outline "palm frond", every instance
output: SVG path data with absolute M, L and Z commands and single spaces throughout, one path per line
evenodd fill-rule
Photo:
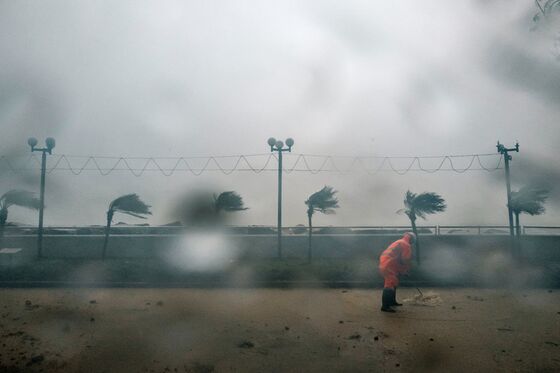
M 248 208 L 244 206 L 243 198 L 237 193 L 233 191 L 227 191 L 223 192 L 218 196 L 214 195 L 214 203 L 216 211 L 226 211 L 230 212 L 247 210 Z
M 414 206 L 414 199 L 416 198 L 416 194 L 411 192 L 410 190 L 407 190 L 404 201 L 403 201 L 405 208 L 397 211 L 397 214 L 405 214 L 412 220 L 416 220 L 416 216 Z
M 414 201 L 417 195 L 409 190 L 406 191 L 404 203 L 406 211 L 407 210 L 411 210 L 414 203 Z
M 118 212 L 129 215 L 135 217 L 143 219 L 148 219 L 146 218 L 148 217 L 144 216 L 128 211 L 124 211 L 118 210 Z
M 548 197 L 549 191 L 548 189 L 531 186 L 525 186 L 516 191 L 511 192 L 511 201 L 510 206 L 513 211 L 517 213 L 527 213 L 531 215 L 539 215 L 545 212 L 544 204 Z
M 422 193 L 416 196 L 414 203 L 416 210 L 425 214 L 431 214 L 444 211 L 446 209 L 446 205 L 444 199 L 439 195 L 435 193 L 429 192 L 425 192 L 427 193 Z
M 417 194 L 407 190 L 404 201 L 405 208 L 398 211 L 397 213 L 404 213 L 412 219 L 418 217 L 425 219 L 427 215 L 445 211 L 446 207 L 444 199 L 436 193 L 428 192 Z
M 312 194 L 305 203 L 308 207 L 308 214 L 312 215 L 316 211 L 326 214 L 334 214 L 337 207 L 339 209 L 338 200 L 334 195 L 338 192 L 329 186 L 325 186 L 319 191 Z
M 138 195 L 134 193 L 121 196 L 111 202 L 109 206 L 109 210 L 123 213 L 138 217 L 141 215 L 151 215 L 150 206 L 141 201 Z
M 13 205 L 37 210 L 40 206 L 40 199 L 36 198 L 34 193 L 23 190 L 11 190 L 3 194 L 0 198 L 0 207 L 4 208 L 8 208 Z

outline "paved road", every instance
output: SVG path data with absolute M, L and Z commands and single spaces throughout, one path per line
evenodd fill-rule
M 291 290 L 273 289 L 222 290 L 182 289 L 0 289 L 0 330 L 1 335 L 0 372 L 176 372 L 350 372 L 411 372 L 551 372 L 560 371 L 560 290 L 532 290 L 422 289 L 424 293 L 435 292 L 442 300 L 441 306 L 429 307 L 406 305 L 395 315 L 378 312 L 380 290 L 300 289 Z M 412 298 L 416 289 L 399 289 L 400 298 Z

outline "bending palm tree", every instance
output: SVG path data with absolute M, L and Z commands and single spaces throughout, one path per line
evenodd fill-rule
M 334 209 L 339 207 L 337 198 L 334 195 L 338 192 L 331 187 L 326 186 L 319 191 L 312 194 L 305 203 L 308 207 L 307 212 L 309 228 L 308 233 L 309 233 L 308 244 L 308 262 L 311 263 L 312 259 L 312 217 L 316 210 L 325 214 L 334 214 L 335 210 Z
M 178 217 L 185 225 L 189 225 L 203 227 L 210 227 L 218 225 L 222 217 L 221 212 L 231 212 L 240 211 L 248 209 L 244 204 L 241 196 L 233 191 L 229 191 L 223 192 L 218 195 L 212 195 L 206 192 L 194 192 L 184 197 L 177 207 L 175 213 Z
M 215 194 L 214 197 L 213 206 L 216 214 L 218 214 L 222 211 L 231 212 L 247 210 L 248 208 L 244 206 L 244 203 L 240 195 L 233 191 L 227 191 L 223 192 L 217 196 Z
M 515 215 L 516 235 L 519 237 L 521 233 L 519 217 L 521 213 L 526 213 L 533 216 L 535 215 L 539 215 L 545 212 L 544 204 L 548 196 L 549 191 L 547 189 L 528 186 L 525 186 L 520 189 L 511 193 L 511 207 L 512 211 Z
M 11 190 L 3 194 L 0 198 L 0 240 L 4 239 L 3 238 L 5 225 L 8 217 L 8 211 L 9 207 L 14 206 L 18 206 L 36 210 L 38 210 L 40 205 L 40 200 L 35 197 L 34 193 L 22 190 Z
M 405 213 L 411 221 L 412 230 L 416 236 L 416 253 L 417 263 L 420 264 L 420 242 L 417 230 L 416 221 L 417 217 L 425 219 L 426 215 L 444 211 L 446 209 L 446 205 L 444 199 L 436 193 L 430 192 L 425 192 L 418 195 L 407 190 L 404 202 L 405 208 L 396 212 L 399 213 Z
M 107 223 L 105 232 L 105 236 L 102 254 L 102 259 L 104 260 L 106 256 L 106 251 L 108 244 L 111 224 L 115 212 L 119 212 L 143 219 L 147 219 L 144 215 L 151 215 L 150 206 L 145 204 L 144 202 L 140 200 L 138 194 L 127 194 L 129 195 L 124 195 L 112 201 L 107 212 Z

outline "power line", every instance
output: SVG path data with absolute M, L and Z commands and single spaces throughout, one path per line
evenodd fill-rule
M 57 171 L 68 171 L 74 175 L 79 175 L 87 171 L 96 172 L 103 176 L 116 172 L 128 172 L 138 177 L 150 172 L 157 172 L 165 176 L 171 176 L 178 172 L 188 172 L 197 177 L 205 172 L 219 172 L 225 175 L 229 175 L 235 172 L 251 172 L 257 174 L 264 172 L 277 171 L 277 155 L 273 153 L 215 156 L 175 157 L 138 157 L 90 156 L 54 154 L 46 173 Z M 341 156 L 286 153 L 283 171 L 287 173 L 302 172 L 313 174 L 326 173 L 348 174 L 355 172 L 363 172 L 372 175 L 382 172 L 390 172 L 402 175 L 412 172 L 434 173 L 442 171 L 461 173 L 469 171 L 482 171 L 491 172 L 502 169 L 503 154 L 479 154 L 405 157 L 401 156 L 390 157 L 368 156 Z M 41 162 L 35 154 L 24 157 L 14 157 L 0 156 L 0 171 L 7 171 L 17 173 L 39 170 Z

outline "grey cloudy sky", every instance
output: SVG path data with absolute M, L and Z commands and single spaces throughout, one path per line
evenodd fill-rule
M 27 153 L 26 138 L 56 136 L 58 154 L 134 156 L 175 156 L 266 153 L 266 139 L 271 136 L 296 139 L 295 152 L 314 154 L 428 155 L 485 153 L 494 152 L 496 139 L 510 145 L 519 140 L 523 151 L 513 160 L 514 188 L 534 179 L 555 185 L 560 179 L 557 157 L 560 137 L 560 65 L 553 40 L 558 24 L 533 30 L 534 1 L 487 0 L 435 1 L 142 1 L 2 1 L 0 8 L 0 153 L 12 156 Z M 491 174 L 477 171 L 459 175 L 453 173 L 393 175 L 290 174 L 285 177 L 285 224 L 305 223 L 304 199 L 327 183 L 338 189 L 341 207 L 336 215 L 317 216 L 316 224 L 407 224 L 405 217 L 395 215 L 405 191 L 435 191 L 447 198 L 448 211 L 428 221 L 435 224 L 506 224 L 507 218 L 502 171 Z M 180 195 L 195 188 L 240 191 L 250 209 L 235 217 L 238 224 L 275 224 L 276 177 L 275 173 L 221 175 L 211 172 L 198 177 L 183 172 L 169 178 L 152 173 L 139 178 L 120 172 L 105 177 L 86 172 L 78 176 L 60 171 L 48 176 L 46 224 L 79 224 L 102 223 L 108 201 L 123 193 L 136 192 L 154 207 L 153 223 L 164 223 L 173 220 L 169 213 Z M 38 189 L 38 174 L 19 176 L 4 172 L 0 176 L 0 192 L 13 188 Z M 554 191 L 545 216 L 524 218 L 524 224 L 558 224 L 558 193 Z M 13 208 L 11 219 L 34 224 L 35 215 Z

